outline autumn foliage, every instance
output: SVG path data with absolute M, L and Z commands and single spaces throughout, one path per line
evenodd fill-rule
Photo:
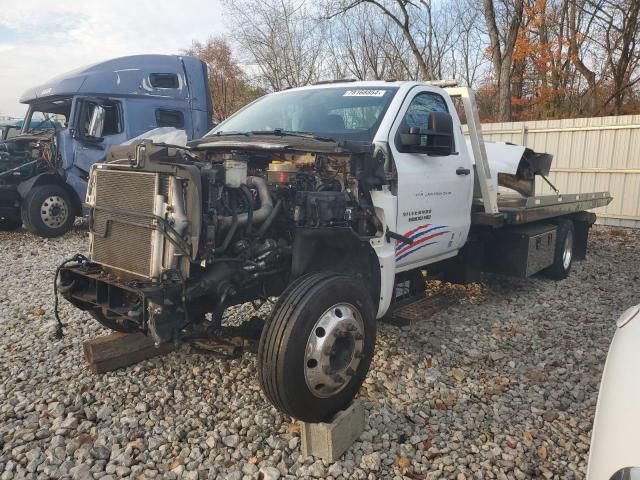
M 214 122 L 220 122 L 251 101 L 263 94 L 261 90 L 251 85 L 244 71 L 234 57 L 230 46 L 227 40 L 221 37 L 211 37 L 205 42 L 194 41 L 189 49 L 185 50 L 185 54 L 197 57 L 207 64 L 209 83 L 214 105 Z
M 211 38 L 203 43 L 195 41 L 186 52 L 202 59 L 207 63 L 215 108 L 215 120 L 219 122 L 263 92 L 305 85 L 322 80 L 351 78 L 359 80 L 388 79 L 422 80 L 453 79 L 475 88 L 482 121 L 536 120 L 640 113 L 640 0 L 451 0 L 443 2 L 396 0 L 325 0 L 319 3 L 300 0 L 225 0 L 224 5 L 230 29 L 229 36 Z

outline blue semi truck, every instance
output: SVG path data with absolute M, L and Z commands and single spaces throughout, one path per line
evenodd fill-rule
M 159 127 L 174 127 L 185 131 L 189 139 L 202 137 L 212 126 L 213 110 L 206 65 L 198 59 L 186 56 L 154 55 L 136 55 L 109 60 L 67 73 L 26 91 L 19 100 L 29 107 L 19 133 L 6 136 L 0 143 L 0 230 L 18 229 L 21 225 L 43 237 L 60 236 L 70 229 L 76 217 L 82 215 L 90 167 L 104 160 L 107 149 Z

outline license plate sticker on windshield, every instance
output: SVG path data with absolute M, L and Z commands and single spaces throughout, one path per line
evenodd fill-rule
M 354 96 L 375 97 L 383 97 L 386 91 L 382 90 L 360 89 L 362 90 L 349 90 L 344 93 L 343 96 Z

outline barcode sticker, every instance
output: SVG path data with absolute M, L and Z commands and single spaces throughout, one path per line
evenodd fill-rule
M 376 97 L 382 97 L 387 92 L 384 90 L 378 90 L 363 89 L 359 90 L 349 90 L 344 93 L 343 96 L 355 96 Z

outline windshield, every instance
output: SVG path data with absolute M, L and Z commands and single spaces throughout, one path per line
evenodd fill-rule
M 339 88 L 318 88 L 278 93 L 262 97 L 214 128 L 207 136 L 229 133 L 266 132 L 280 129 L 286 132 L 302 132 L 335 139 L 370 141 L 372 140 L 391 100 L 397 91 L 397 87 L 375 87 L 365 88 L 344 86 Z
M 70 116 L 71 106 L 71 98 L 58 98 L 52 101 L 47 101 L 40 104 L 31 105 L 26 117 L 26 123 L 22 129 L 22 133 L 35 133 L 47 130 L 60 130 L 66 127 Z

